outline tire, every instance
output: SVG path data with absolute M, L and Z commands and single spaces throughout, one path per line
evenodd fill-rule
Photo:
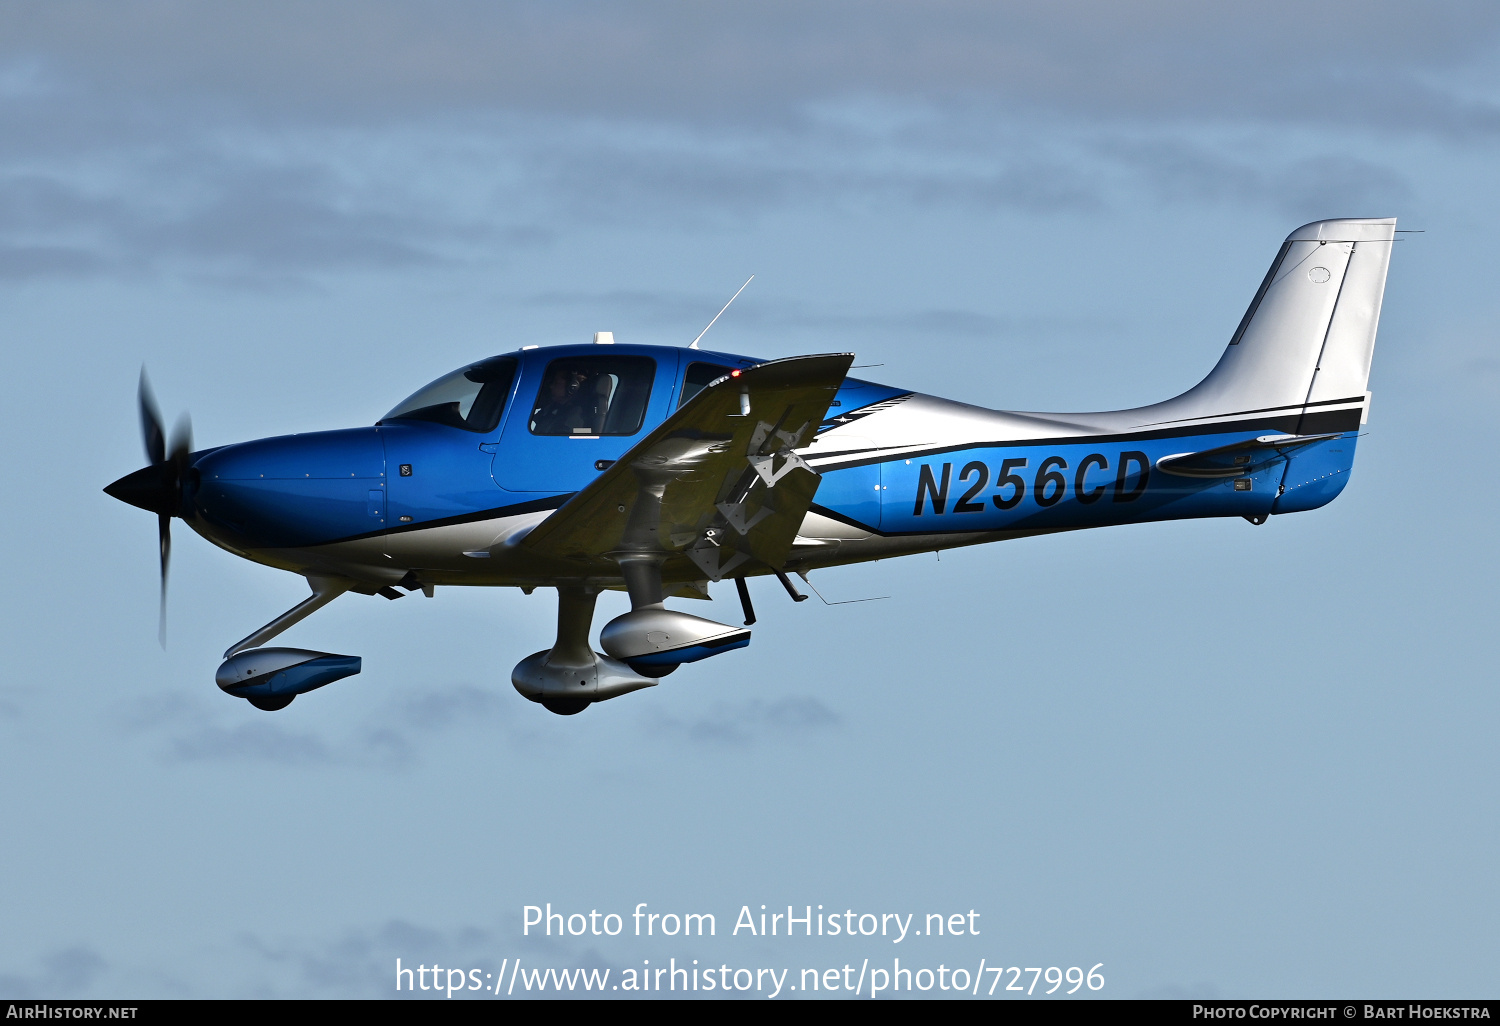
M 566 716 L 575 715 L 583 711 L 591 704 L 591 700 L 584 698 L 544 698 L 539 701 L 547 710 L 556 714 Z
M 627 663 L 631 670 L 641 676 L 652 678 L 659 678 L 667 676 L 676 670 L 681 664 L 651 665 L 644 665 L 633 663 Z
M 267 712 L 280 710 L 291 704 L 296 695 L 278 695 L 276 696 L 263 696 L 247 697 L 247 701 L 256 708 Z

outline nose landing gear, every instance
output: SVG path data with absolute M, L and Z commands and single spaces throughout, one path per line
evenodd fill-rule
M 245 699 L 253 706 L 264 711 L 277 711 L 289 705 L 296 696 L 360 672 L 363 664 L 360 657 L 289 648 L 257 648 L 348 590 L 350 584 L 333 578 L 308 577 L 313 593 L 310 597 L 228 649 L 216 675 L 216 682 L 226 694 Z
M 229 695 L 247 699 L 254 707 L 267 711 L 275 711 L 286 707 L 298 695 L 360 672 L 362 665 L 360 657 L 289 648 L 262 648 L 247 650 L 233 655 L 221 665 L 216 675 L 218 686 Z

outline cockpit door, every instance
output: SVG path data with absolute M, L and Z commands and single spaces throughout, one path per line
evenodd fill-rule
M 590 351 L 563 356 L 536 351 L 525 364 L 512 411 L 507 418 L 492 464 L 493 481 L 505 490 L 528 493 L 554 493 L 579 491 L 666 417 L 675 387 L 678 361 L 675 355 L 641 355 L 627 351 Z

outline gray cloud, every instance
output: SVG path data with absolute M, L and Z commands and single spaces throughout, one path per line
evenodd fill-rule
M 334 165 L 296 159 L 265 160 L 243 152 L 208 152 L 190 144 L 170 159 L 140 159 L 105 181 L 83 184 L 71 168 L 7 174 L 0 168 L 0 275 L 15 278 L 109 271 L 132 275 L 161 269 L 165 264 L 192 265 L 198 273 L 295 275 L 313 269 L 432 265 L 452 261 L 467 247 L 482 246 L 489 255 L 545 236 L 464 218 L 451 210 L 438 210 L 407 193 L 397 196 L 342 179 Z
M 23 714 L 24 700 L 30 693 L 14 687 L 0 687 L 0 717 L 11 719 L 20 718 Z
M 69 998 L 86 994 L 107 969 L 106 961 L 88 945 L 78 945 L 41 956 L 39 970 L 29 973 L 0 973 L 0 995 L 15 999 Z
M 881 210 L 895 203 L 1051 212 L 1096 208 L 1102 202 L 1092 182 L 1056 157 L 992 154 L 960 163 L 914 154 L 889 167 L 886 138 L 843 134 L 832 142 L 799 135 L 684 137 L 679 133 L 600 132 L 587 125 L 559 126 L 511 119 L 468 128 L 455 134 L 351 132 L 334 144 L 302 134 L 250 134 L 230 139 L 169 135 L 88 154 L 0 157 L 0 275 L 17 278 L 105 272 L 128 276 L 191 269 L 192 274 L 290 281 L 311 273 L 366 268 L 401 268 L 503 260 L 550 242 L 561 225 L 745 223 L 767 210 L 802 204 Z
M 803 131 L 768 130 L 762 133 L 733 133 L 709 130 L 690 136 L 642 131 L 601 134 L 584 131 L 578 137 L 529 146 L 520 163 L 526 182 L 545 183 L 545 193 L 558 210 L 589 222 L 688 223 L 742 221 L 772 207 L 812 203 L 852 210 L 880 211 L 896 204 L 1020 210 L 1039 214 L 1097 209 L 1102 204 L 1096 183 L 1064 155 L 1049 154 L 1033 139 L 1013 149 L 998 145 L 954 159 L 953 144 L 972 146 L 966 139 L 923 139 L 922 148 L 901 152 L 902 142 L 879 126 L 843 126 L 820 123 Z
M 771 306 L 742 301 L 736 306 L 734 317 L 744 325 L 763 330 L 813 330 L 863 336 L 886 333 L 898 337 L 925 336 L 991 339 L 998 337 L 1033 338 L 1039 335 L 1086 334 L 1092 336 L 1121 329 L 1119 323 L 1081 316 L 1035 317 L 1003 317 L 971 310 L 938 308 L 910 311 L 848 313 L 784 299 Z M 592 312 L 607 320 L 617 317 L 630 323 L 688 333 L 698 331 L 733 290 L 722 295 L 620 290 L 600 292 L 554 291 L 533 294 L 522 301 L 531 305 Z M 712 350 L 712 335 L 702 343 Z
M 1138 177 L 1140 184 L 1162 201 L 1190 200 L 1215 203 L 1249 203 L 1278 210 L 1291 218 L 1328 216 L 1327 211 L 1371 212 L 1396 210 L 1411 200 L 1415 191 L 1409 181 L 1391 168 L 1347 154 L 1269 158 L 1255 162 L 1228 156 L 1181 140 L 1156 138 L 1147 140 L 1111 141 L 1100 145 L 1100 150 L 1116 161 L 1127 175 Z
M 251 985 L 258 996 L 298 996 L 311 993 L 326 996 L 389 996 L 393 991 L 393 971 L 397 956 L 416 965 L 459 954 L 474 956 L 476 947 L 485 949 L 491 941 L 487 932 L 464 929 L 457 938 L 394 919 L 376 928 L 347 930 L 343 935 L 323 942 L 282 939 L 272 942 L 250 933 L 239 938 L 241 946 L 262 963 L 263 968 L 274 970 L 276 983 L 261 975 Z
M 456 731 L 479 726 L 501 741 L 526 748 L 545 742 L 517 711 L 514 695 L 463 685 L 417 690 L 369 711 L 363 720 L 338 733 L 325 729 L 302 729 L 294 704 L 291 713 L 263 713 L 239 702 L 204 700 L 179 694 L 144 699 L 121 710 L 119 721 L 129 732 L 159 740 L 165 759 L 174 762 L 263 762 L 281 765 L 324 766 L 371 766 L 395 771 L 419 763 L 425 749 Z
M 716 703 L 708 712 L 690 719 L 682 719 L 663 712 L 649 722 L 648 729 L 653 734 L 712 745 L 741 746 L 755 741 L 834 728 L 840 723 L 840 717 L 815 697 L 789 696 L 769 702 L 756 700 L 740 703 Z
M 401 722 L 414 729 L 433 731 L 451 728 L 465 723 L 506 719 L 506 708 L 515 697 L 508 689 L 502 692 L 464 685 L 420 692 L 405 699 L 396 707 L 395 713 Z
M 710 227 L 747 224 L 769 212 L 808 207 L 876 216 L 900 207 L 1053 215 L 1105 210 L 1145 194 L 1165 203 L 1253 204 L 1295 217 L 1401 205 L 1415 190 L 1398 172 L 1355 154 L 1338 133 L 1367 128 L 1493 136 L 1500 123 L 1492 72 L 1500 9 L 1462 0 L 1417 11 L 1397 3 L 1265 4 L 1251 13 L 1184 3 L 1016 5 L 959 2 L 720 6 L 434 3 L 202 5 L 146 0 L 123 4 L 15 3 L 0 11 L 0 280 L 85 275 L 185 275 L 233 284 L 300 284 L 325 272 L 508 263 L 582 225 Z M 1189 143 L 1204 125 L 1252 134 L 1311 125 L 1316 141 L 1293 153 L 1254 143 Z
M 173 757 L 185 761 L 218 760 L 264 760 L 283 765 L 293 765 L 329 762 L 332 754 L 328 746 L 315 735 L 287 730 L 268 723 L 250 722 L 228 729 L 215 726 L 202 726 L 195 730 L 174 736 L 171 742 Z
M 411 970 L 434 965 L 498 973 L 510 959 L 541 957 L 551 968 L 611 969 L 594 948 L 575 949 L 569 942 L 542 936 L 521 937 L 482 926 L 465 925 L 449 930 L 436 930 L 393 919 L 376 927 L 353 927 L 330 939 L 287 937 L 271 940 L 248 934 L 239 938 L 239 946 L 251 956 L 242 963 L 253 972 L 249 990 L 258 997 L 395 997 L 396 959 Z M 431 998 L 431 991 L 411 993 L 403 989 L 401 998 Z M 483 997 L 483 993 L 455 993 L 454 997 Z M 422 981 L 431 984 L 430 974 Z
M 1357 122 L 1425 130 L 1494 132 L 1498 122 L 1494 101 L 1435 84 L 1448 70 L 1491 61 L 1500 24 L 1500 11 L 1479 0 L 1413 5 L 1386 0 L 1336 0 L 1311 7 L 1286 0 L 1242 7 L 1163 0 L 1125 5 L 1086 0 L 1045 5 L 951 0 L 914 5 L 888 0 L 803 4 L 782 0 L 694 7 L 660 0 L 623 6 L 601 2 L 499 3 L 330 2 L 310 7 L 287 0 L 228 6 L 157 0 L 105 5 L 40 0 L 7 6 L 0 28 L 0 51 L 39 70 L 15 80 L 34 95 L 53 71 L 84 71 L 94 88 L 146 99 L 184 95 L 260 116 L 349 119 L 431 116 L 434 111 L 504 109 L 575 115 L 747 123 L 789 117 L 810 100 L 850 95 L 971 100 L 999 107 L 1078 116 L 1249 118 L 1308 123 Z
M 110 262 L 99 254 L 82 248 L 57 245 L 28 245 L 0 242 L 0 279 L 24 279 L 40 277 L 74 277 L 84 274 L 110 271 Z

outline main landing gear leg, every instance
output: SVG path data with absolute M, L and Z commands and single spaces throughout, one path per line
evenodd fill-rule
M 655 685 L 656 681 L 634 673 L 625 664 L 592 651 L 588 640 L 599 590 L 585 585 L 565 585 L 557 588 L 559 597 L 557 639 L 550 650 L 533 654 L 520 662 L 512 671 L 512 683 L 523 696 L 560 715 L 571 715 L 581 712 L 592 703 Z
M 667 609 L 663 605 L 662 557 L 654 553 L 627 553 L 615 554 L 632 603 L 632 610 L 607 623 L 601 632 L 601 644 L 607 653 L 627 663 L 633 671 L 646 676 L 659 678 L 673 672 L 681 663 L 691 662 L 747 645 L 751 632 L 685 613 Z

